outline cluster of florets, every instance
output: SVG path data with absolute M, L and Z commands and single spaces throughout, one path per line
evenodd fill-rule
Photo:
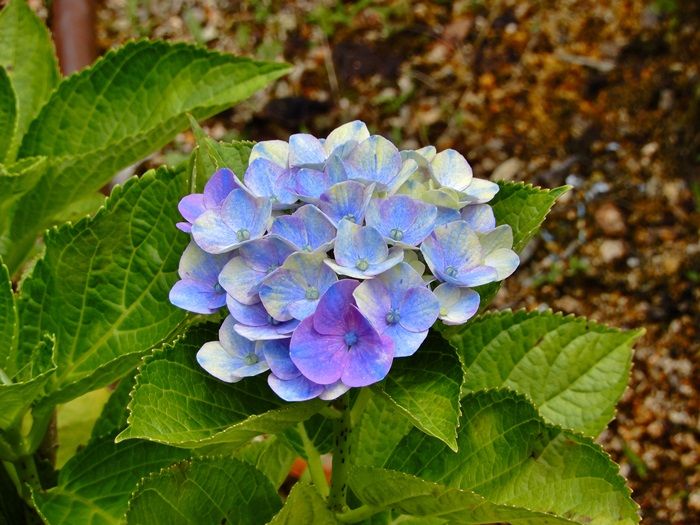
M 437 153 L 433 146 L 414 151 L 400 151 L 386 138 L 370 134 L 363 122 L 353 121 L 332 131 L 324 141 L 308 134 L 293 134 L 288 141 L 268 141 L 256 143 L 241 181 L 228 169 L 217 170 L 200 194 L 187 195 L 178 206 L 185 221 L 177 225 L 193 237 L 180 262 L 180 280 L 173 287 L 169 298 L 174 305 L 193 312 L 210 315 L 227 306 L 228 314 L 219 330 L 219 340 L 205 343 L 196 356 L 200 365 L 214 376 L 229 383 L 269 371 L 268 385 L 284 400 L 334 399 L 352 387 L 368 386 L 386 377 L 395 358 L 409 357 L 417 351 L 438 318 L 445 324 L 463 324 L 478 311 L 479 295 L 471 288 L 507 278 L 520 263 L 512 248 L 512 231 L 508 225 L 497 226 L 492 208 L 487 204 L 499 190 L 496 184 L 475 178 L 464 156 L 450 149 Z

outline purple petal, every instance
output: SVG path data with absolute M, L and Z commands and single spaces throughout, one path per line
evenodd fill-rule
M 203 191 L 203 203 L 206 208 L 212 208 L 220 206 L 230 193 L 232 191 L 238 187 L 236 176 L 230 169 L 223 168 L 216 171 L 206 184 Z
M 254 240 L 240 247 L 240 256 L 250 268 L 268 274 L 275 269 L 283 265 L 289 255 L 295 251 L 286 242 L 276 237 L 269 236 L 264 238 Z
M 351 387 L 358 387 L 370 385 L 383 379 L 389 371 L 394 357 L 394 345 L 389 337 L 381 337 L 370 323 L 356 307 L 351 306 L 346 317 L 347 326 L 357 332 L 357 342 L 346 351 L 347 359 L 347 364 L 342 373 L 341 379 L 343 383 Z
M 206 209 L 204 202 L 204 198 L 203 194 L 190 194 L 181 199 L 178 205 L 178 209 L 180 213 L 189 223 L 193 223 Z
M 271 216 L 271 203 L 269 198 L 257 198 L 242 189 L 234 189 L 221 205 L 221 216 L 226 224 L 234 233 L 239 243 L 262 236 L 265 231 Z
M 272 199 L 272 205 L 274 209 L 283 209 L 296 202 L 296 196 L 286 188 L 287 170 L 266 159 L 260 158 L 249 164 L 244 176 L 244 181 L 246 185 L 255 196 L 268 198 Z
M 339 380 L 348 363 L 349 353 L 342 337 L 336 336 L 329 336 L 320 334 L 313 329 L 313 318 L 306 318 L 293 333 L 290 345 L 290 356 L 293 362 L 303 375 L 314 382 L 325 385 L 332 384 Z
M 188 279 L 177 281 L 170 291 L 169 295 L 169 299 L 172 304 L 180 308 L 193 312 L 203 314 L 210 314 L 214 313 L 226 303 L 226 295 L 215 291 L 209 283 L 205 283 Z
M 385 199 L 376 199 L 371 201 L 366 217 L 367 224 L 377 229 L 384 237 L 396 242 L 400 242 L 407 245 L 414 246 L 420 243 L 432 232 L 437 215 L 437 207 L 411 198 L 405 195 L 396 195 Z
M 361 284 L 357 281 L 348 279 L 342 279 L 330 286 L 320 299 L 313 317 L 313 328 L 320 333 L 327 335 L 343 335 L 345 332 L 345 328 L 341 321 L 346 311 L 350 305 L 354 305 L 353 291 Z
M 312 399 L 318 396 L 325 391 L 323 386 L 313 382 L 301 375 L 288 380 L 281 379 L 273 374 L 268 375 L 268 383 L 271 389 L 281 398 L 286 401 L 293 402 L 304 401 Z
M 192 226 L 190 223 L 186 222 L 178 222 L 177 224 L 176 222 L 176 227 L 180 230 L 186 233 L 191 233 Z
M 291 215 L 285 215 L 276 218 L 272 225 L 270 233 L 278 236 L 290 242 L 299 250 L 312 251 L 319 249 L 325 252 L 329 249 L 336 235 L 336 229 L 330 221 L 315 205 L 304 205 Z

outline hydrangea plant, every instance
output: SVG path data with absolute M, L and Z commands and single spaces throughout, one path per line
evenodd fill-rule
M 0 524 L 157 524 L 520 523 L 637 524 L 637 508 L 616 466 L 594 439 L 610 422 L 629 375 L 632 343 L 640 335 L 549 311 L 486 311 L 501 282 L 516 270 L 521 252 L 565 188 L 547 190 L 520 183 L 495 183 L 475 178 L 464 156 L 453 149 L 403 151 L 359 122 L 344 124 L 323 138 L 294 133 L 286 141 L 220 142 L 206 136 L 196 123 L 245 98 L 287 71 L 287 66 L 232 57 L 186 44 L 140 41 L 116 49 L 80 73 L 60 79 L 47 30 L 22 0 L 12 0 L 0 13 L 0 405 Z M 190 127 L 197 143 L 188 160 L 129 179 L 106 199 L 96 192 L 114 176 Z

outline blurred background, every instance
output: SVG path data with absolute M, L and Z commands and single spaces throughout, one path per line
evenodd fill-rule
M 523 181 L 547 187 L 569 184 L 575 188 L 556 205 L 541 233 L 526 249 L 521 269 L 500 289 L 495 308 L 553 309 L 584 316 L 622 328 L 646 327 L 647 333 L 637 346 L 631 380 L 616 417 L 599 441 L 621 465 L 648 524 L 700 524 L 700 378 L 700 305 L 700 2 L 693 0 L 567 0 L 357 1 L 98 0 L 85 12 L 76 7 L 89 1 L 54 0 L 51 6 L 35 0 L 31 4 L 57 32 L 63 68 L 67 73 L 126 40 L 143 37 L 194 41 L 211 48 L 266 60 L 283 60 L 295 66 L 293 72 L 257 97 L 204 123 L 208 133 L 221 140 L 286 138 L 293 132 L 307 131 L 321 136 L 343 122 L 358 118 L 405 149 L 434 143 L 439 149 L 454 148 L 466 155 L 478 177 Z M 195 143 L 190 133 L 184 133 L 169 147 L 136 167 L 137 173 L 164 162 L 174 163 L 184 159 Z

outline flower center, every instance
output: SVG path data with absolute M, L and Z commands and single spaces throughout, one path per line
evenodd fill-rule
M 453 266 L 449 266 L 445 268 L 445 272 L 448 276 L 453 277 L 455 277 L 457 274 L 457 269 Z
M 393 240 L 399 241 L 403 239 L 404 234 L 402 230 L 397 228 L 395 228 L 390 231 L 390 235 Z
M 312 252 L 313 250 L 312 246 L 310 244 L 306 244 L 303 248 L 304 250 L 308 252 Z
M 385 318 L 387 323 L 391 325 L 398 323 L 400 319 L 400 314 L 397 310 L 393 308 L 387 313 Z
M 358 339 L 357 334 L 353 331 L 348 331 L 344 336 L 344 340 L 345 344 L 349 347 L 351 347 L 357 343 Z
M 244 361 L 249 365 L 253 365 L 259 362 L 259 360 L 258 356 L 254 353 L 249 353 L 249 354 L 245 356 Z
M 357 221 L 355 214 L 349 213 L 342 217 L 342 219 L 346 219 L 354 223 L 358 222 Z
M 245 241 L 250 239 L 250 232 L 246 229 L 241 229 L 236 232 L 236 237 L 239 242 Z
M 308 286 L 305 293 L 305 298 L 308 300 L 315 300 L 319 298 L 319 293 L 317 288 L 312 286 Z
M 368 269 L 369 265 L 369 264 L 366 259 L 359 259 L 356 263 L 356 268 L 361 271 L 364 271 Z

